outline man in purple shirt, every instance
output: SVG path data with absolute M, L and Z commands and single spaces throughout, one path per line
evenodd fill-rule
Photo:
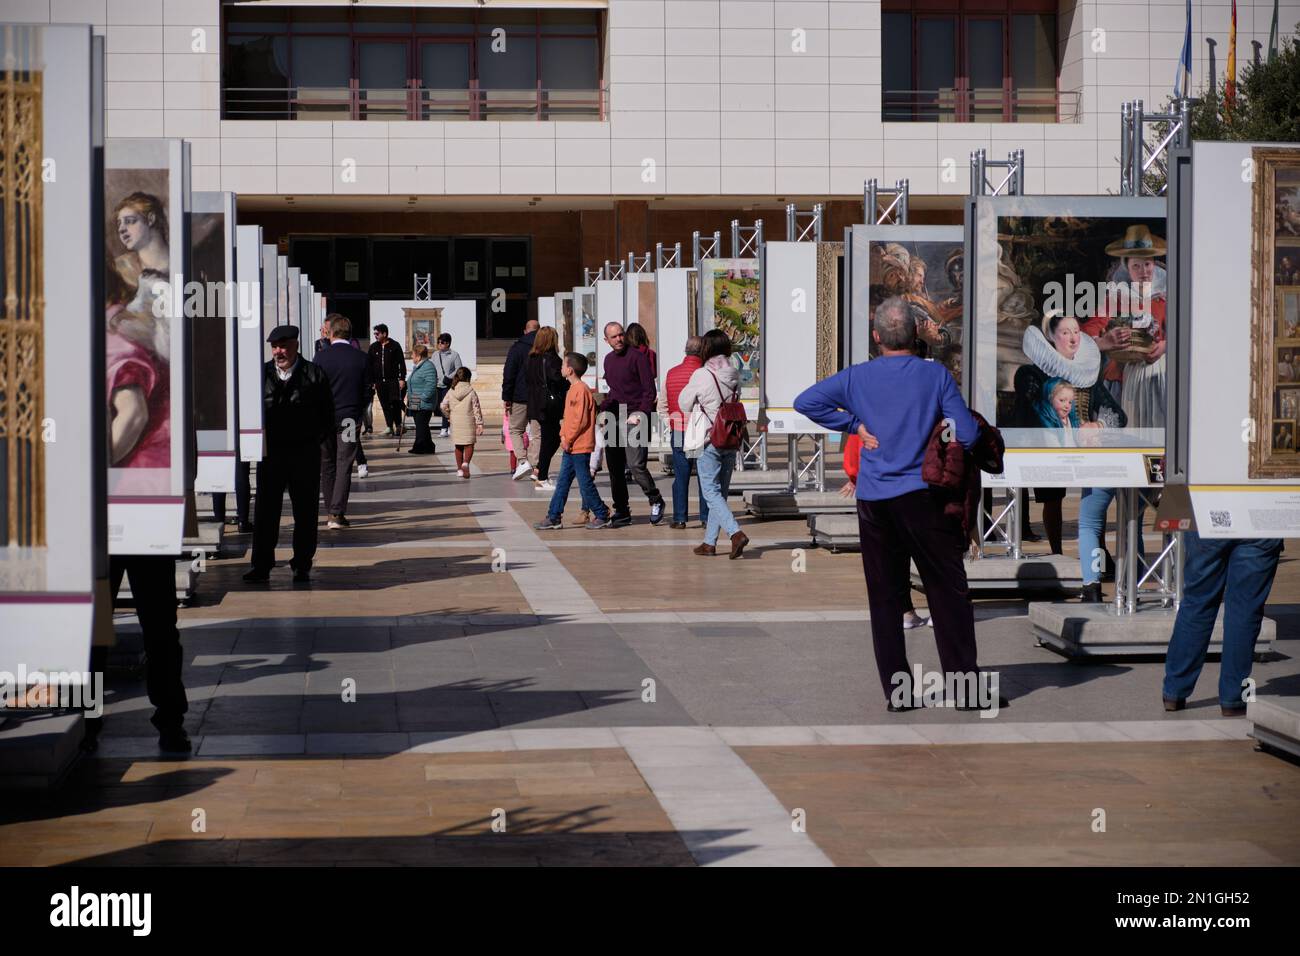
M 646 355 L 638 349 L 628 347 L 622 326 L 612 321 L 604 327 L 604 337 L 611 350 L 604 359 L 604 381 L 609 391 L 600 408 L 605 415 L 605 454 L 609 472 L 613 509 L 610 525 L 615 528 L 631 525 L 631 515 L 625 470 L 630 470 L 633 478 L 645 493 L 651 505 L 651 524 L 661 523 L 665 508 L 664 500 L 647 467 L 650 415 L 655 409 L 657 388 L 654 374 Z
M 963 561 L 965 544 L 959 520 L 945 516 L 942 504 L 921 476 L 925 451 L 935 424 L 946 420 L 960 444 L 969 449 L 977 440 L 978 428 L 946 367 L 914 356 L 916 323 L 906 302 L 896 296 L 877 306 L 872 334 L 881 351 L 877 358 L 848 368 L 808 388 L 795 399 L 794 409 L 823 427 L 842 432 L 859 432 L 864 443 L 856 489 L 861 552 L 868 593 L 875 658 L 886 700 L 909 672 L 904 639 L 902 597 L 910 585 L 907 555 L 917 564 L 928 597 L 941 664 L 947 675 L 974 675 L 977 671 L 973 613 Z M 910 709 L 890 702 L 890 711 Z

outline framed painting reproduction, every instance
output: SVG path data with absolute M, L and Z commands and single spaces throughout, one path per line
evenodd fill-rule
M 186 291 L 185 306 L 193 339 L 194 413 L 198 459 L 195 492 L 225 493 L 234 491 L 238 422 L 238 389 L 235 379 L 237 310 L 235 272 L 235 194 L 228 192 L 195 192 L 191 220 L 192 279 Z
M 732 341 L 731 361 L 740 374 L 740 398 L 750 419 L 757 420 L 762 393 L 760 271 L 758 259 L 702 259 L 699 266 L 700 288 L 700 306 L 696 333 L 701 335 L 714 328 L 722 330 Z
M 1252 151 L 1255 173 L 1252 216 L 1253 241 L 1251 407 L 1256 440 L 1251 443 L 1250 478 L 1300 478 L 1300 452 L 1296 438 L 1296 397 L 1300 390 L 1300 149 L 1255 147 Z
M 263 454 L 262 348 L 267 333 L 262 332 L 268 292 L 274 294 L 274 275 L 268 285 L 263 273 L 264 251 L 261 225 L 239 225 L 237 229 L 237 276 L 239 283 L 236 361 L 239 460 L 245 462 L 261 461 Z
M 184 315 L 183 294 L 189 248 L 188 146 L 179 139 L 109 139 L 106 146 L 104 182 L 106 385 L 109 426 L 108 484 L 110 553 L 120 554 L 180 554 L 186 495 L 193 482 L 193 463 L 188 328 Z
M 102 148 L 102 103 L 94 88 L 94 48 L 90 26 L 1 26 L 0 31 L 0 224 L 0 609 L 0 673 L 84 674 L 88 668 L 96 602 L 96 581 L 107 577 L 104 496 L 105 433 L 103 276 L 105 272 L 103 202 L 95 154 Z M 106 608 L 105 588 L 99 588 L 99 607 Z M 57 169 L 56 181 L 42 175 L 49 168 Z M 49 702 L 22 697 L 35 706 Z
M 437 340 L 442 330 L 442 308 L 417 308 L 405 307 L 403 311 L 405 319 L 405 356 L 410 359 L 416 346 L 423 344 L 431 355 L 436 349 Z

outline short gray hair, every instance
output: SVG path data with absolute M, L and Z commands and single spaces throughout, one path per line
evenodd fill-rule
M 686 341 L 684 349 L 684 354 L 688 356 L 700 356 L 702 349 L 702 338 L 697 335 L 690 335 Z
M 879 337 L 882 348 L 893 350 L 904 350 L 913 348 L 916 336 L 916 321 L 907 302 L 902 297 L 894 296 L 879 304 L 876 308 L 873 324 L 874 330 Z
M 345 316 L 337 313 L 331 313 L 326 318 L 326 323 L 330 329 L 330 334 L 332 339 L 348 339 L 351 337 L 352 329 L 351 321 Z

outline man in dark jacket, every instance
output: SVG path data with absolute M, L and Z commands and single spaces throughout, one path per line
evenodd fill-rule
M 532 435 L 529 446 L 525 448 L 524 436 L 529 427 L 528 406 L 528 389 L 525 373 L 526 359 L 532 348 L 539 325 L 537 320 L 529 319 L 524 326 L 524 333 L 509 349 L 503 373 L 502 395 L 512 448 L 518 464 L 512 477 L 517 480 L 526 476 L 534 469 L 533 460 L 537 457 L 539 435 Z
M 368 357 L 370 378 L 378 395 L 387 426 L 387 435 L 399 434 L 403 429 L 402 395 L 406 387 L 406 366 L 402 345 L 389 337 L 387 325 L 378 323 L 374 328 L 376 340 L 369 348 Z
M 267 582 L 274 564 L 284 492 L 289 491 L 294 516 L 293 555 L 294 582 L 307 582 L 317 544 L 320 484 L 320 443 L 335 427 L 333 400 L 329 383 L 323 370 L 299 356 L 299 329 L 288 325 L 275 327 L 268 337 L 274 358 L 264 366 L 263 400 L 266 453 L 258 468 L 252 559 L 252 567 L 243 580 L 254 583 Z
M 647 356 L 641 350 L 627 346 L 622 325 L 611 321 L 604 327 L 604 337 L 611 350 L 605 357 L 603 378 L 609 392 L 599 410 L 608 416 L 607 441 L 605 450 L 614 508 L 611 517 L 611 526 L 615 528 L 630 525 L 631 519 L 626 472 L 630 470 L 633 478 L 645 493 L 651 505 L 650 523 L 657 525 L 663 518 L 665 503 L 647 467 L 648 443 L 650 431 L 649 415 L 655 410 L 657 390 L 655 376 Z
M 332 392 L 335 428 L 324 436 L 320 449 L 321 485 L 330 530 L 336 530 L 349 524 L 346 514 L 351 482 L 351 468 L 359 446 L 363 406 L 371 384 L 367 357 L 351 345 L 351 321 L 336 313 L 328 316 L 327 323 L 331 333 L 331 347 L 317 353 L 313 362 L 325 372 Z

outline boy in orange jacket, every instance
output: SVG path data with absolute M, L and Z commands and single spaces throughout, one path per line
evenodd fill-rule
M 556 530 L 562 527 L 562 515 L 574 478 L 578 481 L 583 506 L 593 517 L 584 525 L 589 531 L 610 528 L 609 511 L 599 497 L 590 468 L 590 459 L 596 445 L 596 406 L 592 392 L 581 380 L 588 367 L 586 356 L 570 351 L 565 357 L 561 372 L 569 383 L 560 431 L 560 447 L 563 453 L 560 470 L 546 519 L 533 525 L 536 530 Z

